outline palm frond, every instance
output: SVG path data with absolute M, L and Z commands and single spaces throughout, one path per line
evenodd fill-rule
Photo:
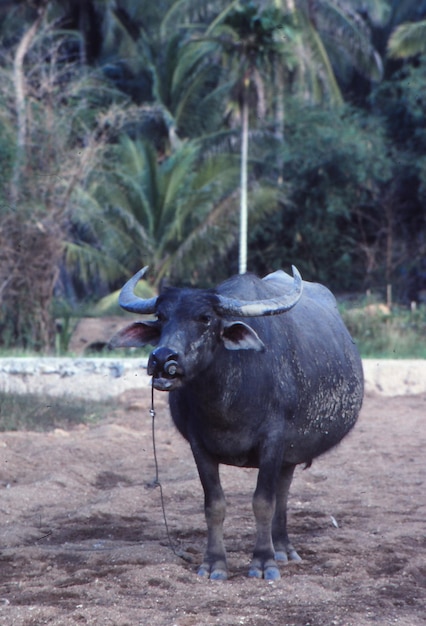
M 211 53 L 218 48 L 215 42 L 203 40 L 190 40 L 179 52 L 172 78 L 171 89 L 172 94 L 180 89 L 181 84 L 196 71 L 197 66 L 208 58 Z
M 210 212 L 205 217 L 188 235 L 178 247 L 173 257 L 174 262 L 178 265 L 188 265 L 189 258 L 197 258 L 199 262 L 198 270 L 204 270 L 208 267 L 210 260 L 214 258 L 214 248 L 219 248 L 222 253 L 228 250 L 235 241 L 238 233 L 238 206 L 239 196 L 237 191 L 235 191 L 226 197 Z M 209 256 L 203 253 L 207 247 L 209 250 Z M 213 235 L 213 237 L 209 242 L 209 235 Z M 193 262 L 189 264 L 193 266 Z
M 240 0 L 234 0 L 231 2 L 229 2 L 228 6 L 225 7 L 210 24 L 206 32 L 207 36 L 215 30 L 217 26 L 223 22 L 231 11 L 238 6 Z
M 120 233 L 120 237 L 123 238 L 127 235 L 129 242 L 133 242 L 132 247 L 138 246 L 147 248 L 150 251 L 152 247 L 152 237 L 142 224 L 134 213 L 131 212 L 130 207 L 124 207 L 116 203 L 117 204 L 112 204 L 104 209 L 104 223 L 107 223 L 106 229 L 111 228 L 111 223 L 116 224 L 116 228 Z
M 193 26 L 197 23 L 209 23 L 223 19 L 232 8 L 239 3 L 239 0 L 232 0 L 232 3 L 227 0 L 215 0 L 215 2 L 205 2 L 205 0 L 176 0 L 167 12 L 162 21 L 160 28 L 160 35 L 163 42 L 178 28 L 184 26 Z
M 108 196 L 105 200 L 109 204 L 119 205 L 127 208 L 128 213 L 136 218 L 147 233 L 153 233 L 155 228 L 154 208 L 157 203 L 156 189 L 157 169 L 157 164 L 152 154 L 153 150 L 145 143 L 138 140 L 133 141 L 128 136 L 121 138 L 114 155 L 114 166 L 111 177 L 115 184 L 108 186 Z
M 408 22 L 412 22 L 414 21 L 423 15 L 426 9 L 426 0 L 388 0 L 391 8 L 391 17 L 389 21 L 389 26 L 392 31 L 399 25 Z
M 419 54 L 426 54 L 426 20 L 417 22 L 402 24 L 393 31 L 388 42 L 388 55 L 392 58 L 405 58 Z
M 164 199 L 161 208 L 161 217 L 160 217 L 158 234 L 161 234 L 162 244 L 164 248 L 171 239 L 178 238 L 182 231 L 185 212 L 185 206 L 189 204 L 189 190 L 192 190 L 192 182 L 195 165 L 198 155 L 198 149 L 192 144 L 186 143 L 183 148 L 169 158 L 167 162 L 162 164 L 161 171 L 162 180 L 164 185 Z
M 66 265 L 71 271 L 77 274 L 81 282 L 88 284 L 98 280 L 108 284 L 112 281 L 120 279 L 126 272 L 126 267 L 122 265 L 115 259 L 107 254 L 103 251 L 99 250 L 88 244 L 66 241 L 64 244 L 64 260 Z
M 379 81 L 383 75 L 383 65 L 380 57 L 371 43 L 371 33 L 367 24 L 354 9 L 348 6 L 342 7 L 340 3 L 329 0 L 322 0 L 320 8 L 316 14 L 317 27 L 327 45 L 336 45 L 338 54 L 345 54 L 350 61 L 361 74 L 372 80 Z
M 221 85 L 217 88 L 211 89 L 214 76 L 219 74 L 219 70 L 205 65 L 202 69 L 189 79 L 187 84 L 179 97 L 174 96 L 177 104 L 174 110 L 177 126 L 186 136 L 203 135 L 206 128 L 218 127 L 220 123 L 222 110 L 223 96 L 226 91 Z
M 383 27 L 388 23 L 392 10 L 388 0 L 340 0 L 341 4 L 348 10 L 366 13 L 371 21 L 371 23 L 378 27 Z
M 309 47 L 312 57 L 313 63 L 307 63 L 307 67 L 310 71 L 309 72 L 312 93 L 316 96 L 315 101 L 318 102 L 322 101 L 324 92 L 327 93 L 332 105 L 343 105 L 343 98 L 339 87 L 324 44 L 316 29 L 309 26 L 305 31 L 308 37 L 310 43 Z

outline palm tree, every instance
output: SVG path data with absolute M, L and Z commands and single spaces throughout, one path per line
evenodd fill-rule
M 220 273 L 215 268 L 216 262 L 224 257 L 235 241 L 238 228 L 237 216 L 238 196 L 238 161 L 234 156 L 218 153 L 204 154 L 203 142 L 187 140 L 183 142 L 164 158 L 159 159 L 157 152 L 150 143 L 122 135 L 118 144 L 110 146 L 105 157 L 104 168 L 93 173 L 85 188 L 76 189 L 73 199 L 73 237 L 66 245 L 66 261 L 70 273 L 77 271 L 78 277 L 88 285 L 102 283 L 110 288 L 122 282 L 123 277 L 133 274 L 142 263 L 149 264 L 153 287 L 157 287 L 164 278 L 173 280 L 187 278 L 208 284 L 206 269 L 217 277 Z M 279 197 L 276 187 L 264 184 L 250 191 L 251 219 L 257 220 L 276 208 Z
M 260 8 L 253 2 L 235 3 L 219 14 L 201 35 L 195 35 L 187 44 L 188 54 L 199 55 L 210 59 L 210 66 L 217 67 L 219 58 L 222 75 L 222 83 L 230 96 L 226 117 L 231 125 L 237 123 L 241 126 L 240 207 L 239 272 L 243 273 L 247 271 L 248 177 L 248 155 L 249 129 L 255 117 L 264 121 L 266 116 L 267 90 L 273 93 L 271 78 L 290 65 L 290 49 L 283 34 L 285 25 L 285 16 L 281 10 L 271 5 Z
M 67 244 L 67 261 L 70 266 L 79 262 L 86 255 L 85 270 L 92 268 L 92 273 L 111 283 L 133 272 L 140 266 L 141 258 L 150 265 L 154 284 L 158 285 L 163 278 L 197 271 L 197 257 L 206 268 L 216 252 L 225 250 L 235 238 L 229 225 L 228 214 L 233 212 L 237 184 L 236 169 L 229 157 L 219 156 L 201 159 L 200 146 L 197 142 L 186 141 L 169 156 L 160 162 L 152 144 L 122 136 L 118 145 L 111 146 L 107 152 L 104 171 L 93 175 L 87 189 L 80 189 L 76 195 L 73 215 L 74 227 L 82 235 L 79 244 Z M 194 255 L 197 250 L 204 249 L 204 255 Z
M 210 67 L 216 68 L 219 53 L 222 69 L 222 83 L 229 86 L 228 120 L 241 127 L 241 182 L 239 271 L 245 273 L 247 265 L 247 200 L 248 178 L 248 139 L 254 135 L 250 130 L 256 123 L 264 128 L 270 118 L 275 137 L 281 143 L 284 138 L 284 93 L 299 93 L 305 101 L 318 102 L 325 100 L 332 106 L 341 105 L 343 100 L 336 74 L 342 75 L 352 66 L 371 79 L 379 80 L 382 75 L 382 62 L 371 43 L 369 26 L 349 2 L 324 0 L 313 3 L 308 0 L 270 0 L 261 3 L 249 1 L 235 3 L 231 10 L 223 11 L 201 35 L 195 34 L 186 45 L 187 54 L 210 60 Z M 373 20 L 385 19 L 377 7 L 385 2 L 371 2 L 370 12 Z

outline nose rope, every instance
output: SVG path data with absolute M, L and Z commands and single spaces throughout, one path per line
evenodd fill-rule
M 153 378 L 151 381 L 151 407 L 149 411 L 151 418 L 152 442 L 154 462 L 155 464 L 155 477 L 151 485 L 154 487 L 159 487 L 160 493 L 160 498 L 164 524 L 169 545 L 172 552 L 178 557 L 191 562 L 192 559 L 185 553 L 181 550 L 177 549 L 172 541 L 169 529 L 166 512 L 162 485 L 159 479 L 159 467 L 156 447 L 155 426 L 155 418 L 156 414 L 154 406 L 154 391 Z

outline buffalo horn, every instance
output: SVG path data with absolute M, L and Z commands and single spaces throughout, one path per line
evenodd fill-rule
M 155 312 L 157 297 L 146 299 L 138 297 L 134 294 L 134 290 L 138 282 L 145 274 L 149 266 L 145 266 L 127 281 L 121 290 L 119 297 L 119 305 L 124 309 L 132 313 L 145 314 L 150 314 Z
M 287 311 L 293 307 L 298 301 L 302 295 L 303 287 L 302 279 L 300 274 L 296 267 L 292 266 L 294 282 L 291 291 L 280 296 L 264 300 L 250 301 L 245 301 L 219 296 L 219 308 L 221 312 L 229 315 L 247 317 L 274 315 Z

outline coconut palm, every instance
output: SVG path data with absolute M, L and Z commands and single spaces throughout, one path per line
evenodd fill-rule
M 201 142 L 187 140 L 174 149 L 170 155 L 160 160 L 156 151 L 150 143 L 123 135 L 117 145 L 110 146 L 107 152 L 103 170 L 93 173 L 85 189 L 81 188 L 74 194 L 73 227 L 73 239 L 66 246 L 66 261 L 70 271 L 77 270 L 78 276 L 88 284 L 104 284 L 113 287 L 139 268 L 142 263 L 150 265 L 150 277 L 153 285 L 157 287 L 163 279 L 186 280 L 209 283 L 205 276 L 226 253 L 235 241 L 238 229 L 237 211 L 238 201 L 238 161 L 231 155 L 213 153 L 204 156 Z M 278 192 L 276 187 L 265 184 L 252 188 L 249 198 L 253 208 L 251 217 L 254 222 L 277 206 Z
M 369 27 L 349 3 L 324 0 L 314 3 L 303 0 L 251 2 L 234 3 L 232 10 L 223 11 L 200 36 L 195 35 L 186 48 L 201 58 L 210 58 L 211 67 L 221 53 L 223 78 L 230 86 L 229 112 L 241 127 L 241 194 L 240 217 L 240 272 L 245 272 L 247 265 L 247 200 L 248 178 L 248 147 L 249 129 L 261 119 L 263 126 L 270 117 L 276 138 L 283 140 L 284 116 L 283 106 L 285 91 L 301 94 L 305 100 L 318 102 L 326 100 L 332 105 L 341 105 L 343 100 L 336 76 L 336 70 L 342 75 L 350 64 L 369 77 L 379 80 L 382 74 L 381 59 L 371 44 Z
M 67 245 L 67 264 L 81 263 L 82 253 L 87 255 L 85 267 L 110 282 L 134 271 L 142 262 L 150 264 L 153 283 L 157 284 L 166 276 L 189 274 L 197 269 L 193 251 L 201 246 L 210 251 L 204 255 L 204 266 L 213 259 L 215 251 L 225 248 L 235 239 L 226 217 L 235 203 L 236 169 L 227 157 L 212 157 L 201 161 L 200 146 L 196 142 L 186 141 L 169 156 L 160 162 L 152 144 L 122 136 L 118 145 L 111 146 L 107 152 L 104 171 L 93 175 L 87 189 L 80 189 L 76 195 L 73 215 L 74 227 L 81 236 L 80 243 Z M 96 253 L 91 255 L 93 245 Z
M 223 89 L 227 96 L 228 107 L 225 113 L 230 127 L 241 126 L 240 211 L 240 234 L 239 273 L 244 273 L 247 268 L 247 232 L 248 212 L 247 208 L 248 186 L 248 143 L 250 123 L 257 117 L 265 122 L 267 101 L 272 101 L 272 96 L 267 98 L 266 94 L 268 89 L 271 94 L 272 76 L 277 76 L 279 66 L 290 65 L 290 49 L 284 36 L 285 18 L 281 10 L 271 5 L 260 8 L 254 2 L 242 3 L 234 2 L 219 14 L 203 32 L 198 32 L 186 45 L 186 57 L 208 59 L 210 65 L 221 71 L 221 84 L 216 91 Z

